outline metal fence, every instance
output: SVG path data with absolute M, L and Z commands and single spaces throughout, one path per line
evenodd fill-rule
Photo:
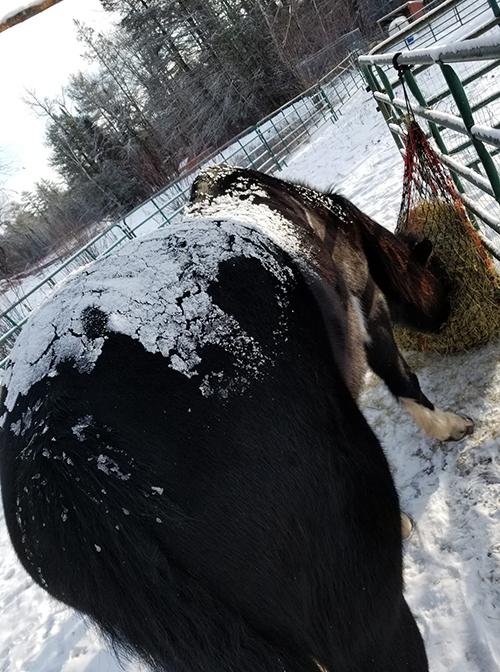
M 422 124 L 442 161 L 449 169 L 464 204 L 472 215 L 488 250 L 496 259 L 500 260 L 500 39 L 499 17 L 495 16 L 473 31 L 474 35 L 485 34 L 446 46 L 402 51 L 397 58 L 397 66 L 403 66 L 402 75 L 414 115 L 422 120 Z M 403 154 L 407 109 L 401 81 L 394 63 L 394 52 L 383 54 L 371 54 L 360 57 L 359 62 L 379 107 L 398 146 Z
M 329 69 L 331 63 L 337 63 L 347 57 L 355 54 L 359 55 L 366 52 L 368 48 L 368 44 L 366 38 L 358 28 L 343 35 L 320 50 L 303 59 L 297 66 L 299 72 L 306 77 L 306 81 L 314 81 L 321 77 L 324 72 Z
M 434 5 L 434 2 L 427 4 L 425 15 L 413 22 L 407 27 L 377 45 L 370 53 L 372 55 L 384 53 L 427 48 L 438 42 L 444 44 L 448 42 L 460 40 L 475 36 L 478 29 L 483 31 L 496 25 L 499 12 L 497 0 L 446 0 L 429 11 L 427 8 Z
M 192 182 L 202 167 L 215 163 L 227 162 L 233 165 L 252 168 L 271 173 L 281 170 L 286 164 L 287 158 L 319 128 L 326 123 L 335 123 L 338 119 L 343 106 L 357 90 L 367 86 L 351 54 L 326 75 L 315 85 L 252 127 L 247 129 L 205 158 L 191 170 L 166 186 L 151 198 L 136 207 L 121 220 L 106 228 L 63 262 L 56 262 L 53 267 L 39 276 L 33 275 L 22 282 L 10 285 L 4 283 L 3 292 L 0 296 L 0 368 L 5 367 L 11 347 L 30 314 L 51 292 L 54 286 L 71 272 L 100 257 L 110 254 L 126 241 L 153 230 L 167 226 L 179 218 L 188 199 Z

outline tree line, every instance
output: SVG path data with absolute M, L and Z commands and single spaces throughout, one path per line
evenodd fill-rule
M 103 8 L 118 17 L 114 29 L 102 35 L 82 24 L 76 23 L 78 38 L 84 47 L 89 69 L 73 75 L 58 98 L 45 99 L 30 91 L 25 102 L 46 120 L 46 142 L 51 151 L 51 164 L 60 178 L 57 182 L 42 180 L 30 192 L 0 208 L 0 222 L 6 274 L 20 273 L 44 259 L 62 256 L 105 223 L 124 214 L 177 176 L 182 162 L 222 144 L 312 85 L 323 73 L 314 69 L 314 55 L 322 52 L 321 69 L 329 69 L 345 55 L 330 47 L 344 34 L 358 27 L 368 42 L 376 33 L 375 19 L 396 4 L 393 0 L 100 0 Z

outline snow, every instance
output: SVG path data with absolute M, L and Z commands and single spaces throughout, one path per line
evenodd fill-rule
M 382 444 L 391 464 L 403 508 L 416 522 L 415 533 L 406 545 L 405 566 L 406 596 L 424 636 L 432 672 L 495 672 L 500 669 L 500 438 L 498 411 L 500 400 L 500 344 L 494 343 L 474 352 L 452 357 L 415 354 L 408 358 L 420 380 L 424 392 L 443 410 L 455 410 L 472 416 L 476 423 L 475 433 L 460 443 L 441 444 L 424 436 L 375 376 L 368 374 L 360 405 Z M 348 104 L 338 122 L 326 125 L 288 161 L 280 176 L 300 180 L 321 189 L 334 188 L 390 229 L 394 229 L 401 196 L 403 163 L 392 138 L 370 95 L 360 91 Z M 120 668 L 91 628 L 63 606 L 54 602 L 25 575 L 12 551 L 2 517 L 0 525 L 0 671 L 13 672 L 117 672 Z M 133 267 L 156 283 L 154 271 L 145 267 L 147 246 L 161 244 L 161 233 L 137 241 L 138 258 Z M 111 269 L 104 284 L 109 301 L 120 302 L 120 287 L 114 284 Z M 113 328 L 132 334 L 132 325 L 121 323 L 117 312 Z M 148 347 L 155 347 L 154 333 L 141 335 Z M 140 670 L 135 661 L 124 665 L 128 672 Z M 140 287 L 131 276 L 131 292 L 140 292 Z M 183 228 L 175 229 L 175 236 L 189 236 Z M 197 364 L 186 357 L 187 372 Z M 72 307 L 66 319 L 77 321 Z M 77 427 L 91 422 L 91 418 L 82 418 Z M 63 296 L 67 284 L 57 291 Z M 113 263 L 122 263 L 117 253 Z M 84 426 L 77 430 L 85 437 Z M 75 277 L 66 282 L 78 283 Z
M 252 200 L 259 192 L 250 191 L 243 209 L 238 199 L 222 198 L 200 212 L 194 206 L 183 223 L 131 241 L 110 257 L 104 257 L 64 280 L 49 300 L 45 301 L 25 325 L 11 353 L 11 359 L 3 382 L 7 390 L 5 405 L 11 411 L 19 394 L 25 395 L 31 387 L 45 376 L 57 374 L 57 365 L 65 359 L 71 358 L 81 373 L 91 371 L 101 352 L 106 336 L 102 335 L 104 328 L 139 340 L 147 351 L 164 355 L 172 368 L 190 377 L 196 374 L 200 359 L 196 350 L 209 343 L 216 343 L 236 356 L 240 373 L 237 377 L 221 371 L 207 373 L 199 386 L 204 395 L 220 394 L 226 397 L 230 390 L 244 389 L 249 379 L 260 376 L 264 367 L 270 364 L 257 342 L 246 333 L 235 320 L 212 302 L 208 292 L 209 283 L 216 281 L 219 263 L 234 256 L 256 257 L 274 275 L 282 288 L 290 277 L 288 269 L 283 270 L 266 246 L 266 238 L 254 227 L 260 227 L 284 249 L 296 257 L 304 258 L 292 233 L 288 231 L 289 223 L 269 208 L 255 205 Z M 79 438 L 84 425 L 80 424 L 72 430 Z M 85 325 L 90 319 L 94 333 L 89 335 Z
M 121 480 L 129 480 L 130 476 L 130 473 L 124 474 L 120 469 L 118 464 L 112 459 L 107 456 L 101 454 L 97 458 L 97 468 L 102 471 L 108 475 L 112 475 Z
M 76 436 L 79 441 L 84 441 L 85 439 L 84 430 L 92 425 L 93 419 L 91 415 L 87 415 L 80 419 L 78 424 L 72 427 L 72 433 Z
M 413 104 L 412 109 L 414 113 L 428 120 L 433 121 L 465 135 L 469 135 L 466 125 L 461 119 L 455 115 L 431 109 L 425 108 L 417 104 Z M 376 99 L 391 104 L 391 98 L 386 94 L 378 93 L 378 92 L 374 94 Z M 406 101 L 395 96 L 392 101 L 401 109 L 406 110 Z
M 476 135 L 482 140 L 487 143 L 495 146 L 500 148 L 500 130 L 493 128 L 479 125 L 475 124 L 470 129 L 471 134 Z
M 397 59 L 398 65 L 425 63 L 449 63 L 462 60 L 483 60 L 487 56 L 493 58 L 497 55 L 500 48 L 500 38 L 497 31 L 489 31 L 486 35 L 463 41 L 456 41 L 446 44 L 441 44 L 428 48 L 402 52 Z M 368 57 L 360 56 L 360 62 L 368 62 L 372 58 L 376 64 L 393 65 L 394 52 L 389 53 Z

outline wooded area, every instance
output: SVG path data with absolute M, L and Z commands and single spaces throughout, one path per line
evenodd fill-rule
M 308 88 L 347 54 L 350 42 L 338 38 L 358 27 L 367 43 L 377 35 L 376 19 L 397 3 L 392 0 L 100 0 L 104 9 L 119 13 L 120 19 L 113 31 L 102 36 L 85 26 L 77 23 L 78 37 L 84 46 L 90 68 L 71 77 L 60 98 L 47 100 L 30 91 L 25 101 L 47 121 L 46 141 L 52 152 L 51 162 L 61 179 L 59 183 L 40 181 L 32 191 L 1 208 L 2 240 L 6 268 L 4 274 L 18 273 L 50 255 L 64 255 L 103 224 L 124 214 L 179 174 L 181 163 L 223 143 Z

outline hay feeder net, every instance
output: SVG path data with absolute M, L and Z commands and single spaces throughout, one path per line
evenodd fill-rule
M 447 169 L 429 144 L 424 133 L 411 115 L 408 121 L 403 191 L 396 232 L 409 233 L 428 238 L 433 244 L 435 253 L 442 262 L 450 280 L 452 289 L 451 300 L 453 309 L 444 329 L 434 334 L 417 333 L 400 327 L 395 327 L 395 337 L 401 349 L 427 351 L 448 354 L 468 351 L 488 342 L 500 333 L 500 277 L 469 218 Z

